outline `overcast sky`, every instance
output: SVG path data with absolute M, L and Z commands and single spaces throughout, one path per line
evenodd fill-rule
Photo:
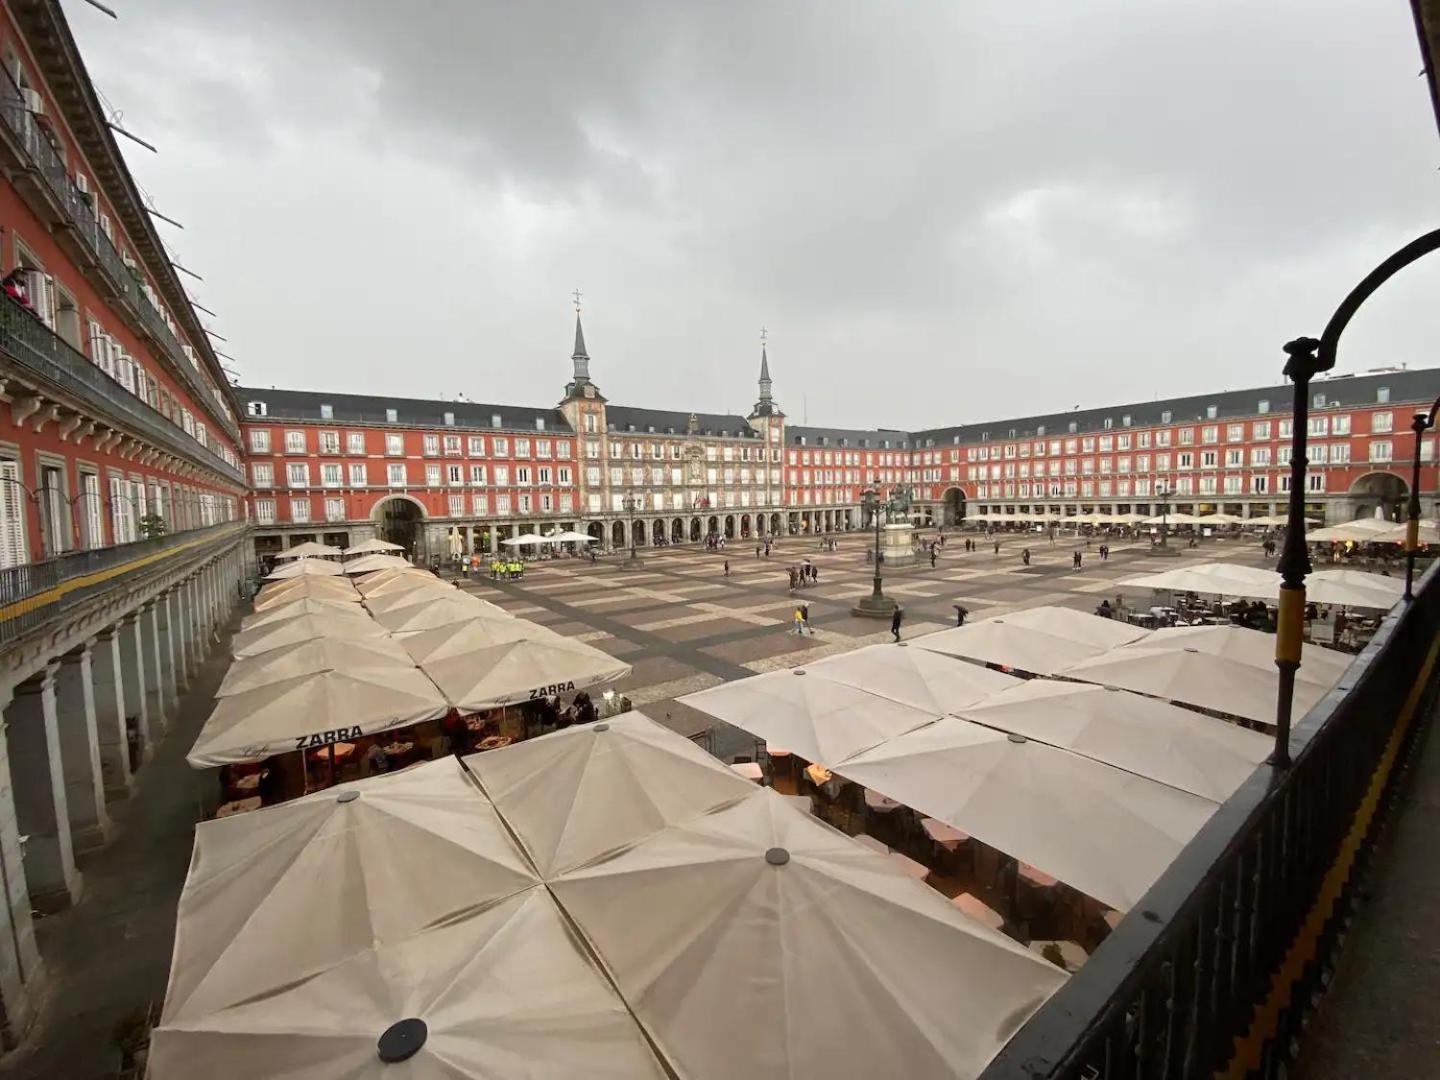
M 71 0 L 64 4 L 98 87 L 160 154 L 125 148 L 140 183 L 186 230 L 160 226 L 177 259 L 206 277 L 194 286 L 246 384 L 551 404 L 569 375 L 575 287 L 583 291 L 592 376 L 612 402 L 743 413 L 755 400 L 761 325 L 768 327 L 776 398 L 794 422 L 915 428 L 1279 381 L 1284 340 L 1318 332 L 1343 294 L 1386 253 L 1440 223 L 1440 138 L 1429 106 L 1410 9 L 1403 0 L 1105 0 L 648 3 L 440 0 L 113 0 L 120 22 Z M 1420 265 L 1376 298 L 1346 336 L 1342 368 L 1438 363 L 1440 267 Z

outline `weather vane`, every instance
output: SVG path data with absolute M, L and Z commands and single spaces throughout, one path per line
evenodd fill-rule
M 766 344 L 768 336 L 768 331 L 763 325 L 760 334 L 762 345 Z
M 582 295 L 580 290 L 577 288 L 573 293 L 575 309 L 578 315 L 581 310 L 581 299 Z

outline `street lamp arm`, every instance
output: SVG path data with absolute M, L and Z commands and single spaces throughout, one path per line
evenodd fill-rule
M 1338 307 L 1325 327 L 1318 344 L 1317 371 L 1327 371 L 1334 367 L 1337 357 L 1339 339 L 1360 306 L 1391 277 L 1423 256 L 1440 249 L 1440 228 L 1422 235 L 1392 254 L 1361 280 Z

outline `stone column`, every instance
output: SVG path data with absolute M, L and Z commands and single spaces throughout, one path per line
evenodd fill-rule
M 181 686 L 176 645 L 177 624 L 176 609 L 178 603 L 175 592 L 171 590 L 158 597 L 155 604 L 156 634 L 156 645 L 160 676 L 159 685 L 163 710 L 166 716 L 175 718 Z
M 145 664 L 145 652 L 148 644 L 144 631 L 143 608 L 132 613 L 121 621 L 118 637 L 124 678 L 128 693 L 128 715 L 136 718 L 141 763 L 153 759 L 153 742 L 148 705 L 149 689 Z
M 6 912 L 3 929 L 0 933 L 0 1016 L 4 1017 L 6 1050 L 12 1049 L 12 1036 L 25 1031 L 29 1026 L 37 990 L 41 983 L 43 968 L 36 942 L 31 903 L 24 865 L 10 760 L 9 739 L 0 738 L 0 881 Z M 0 704 L 8 706 L 11 696 L 7 691 Z
M 158 627 L 163 599 L 158 599 L 140 607 L 137 613 L 138 650 L 144 689 L 144 713 L 151 738 L 158 740 L 166 731 L 166 697 L 163 682 L 160 632 Z M 148 739 L 145 747 L 147 756 L 151 751 Z
M 37 909 L 49 912 L 64 909 L 80 897 L 81 876 L 75 865 L 56 710 L 55 676 L 60 664 L 53 661 L 44 671 L 20 684 L 6 713 L 6 737 L 18 830 L 24 836 L 23 866 L 29 894 Z
M 107 801 L 116 801 L 129 797 L 133 785 L 127 734 L 127 689 L 133 699 L 135 688 L 133 683 L 127 688 L 126 667 L 122 662 L 121 639 L 124 633 L 123 623 L 102 629 L 96 636 L 91 658 L 95 724 L 104 794 Z
M 489 528 L 488 532 L 489 538 L 489 551 L 492 559 L 498 555 L 499 547 L 499 543 L 498 528 L 492 524 Z
M 198 608 L 198 590 L 196 578 L 192 576 L 182 584 L 181 591 L 183 598 L 183 618 L 182 629 L 184 644 L 184 668 L 188 681 L 197 673 L 201 651 L 199 647 L 200 637 L 199 633 L 200 619 Z
M 55 682 L 55 694 L 59 739 L 74 848 L 78 853 L 103 845 L 108 835 L 109 821 L 105 808 L 105 796 L 96 723 L 92 674 L 92 640 L 61 656 Z

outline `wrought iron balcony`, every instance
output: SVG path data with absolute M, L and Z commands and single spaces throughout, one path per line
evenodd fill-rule
M 128 308 L 157 348 L 167 356 L 194 399 L 237 444 L 240 440 L 239 425 L 218 406 L 212 389 L 190 361 L 178 339 L 141 288 L 136 272 L 126 265 L 117 249 L 101 227 L 91 200 L 75 186 L 62 157 L 42 131 L 7 71 L 0 75 L 0 120 L 43 188 L 63 213 L 62 225 L 68 229 L 101 270 L 120 303 L 121 310 Z
M 39 321 L 31 312 L 9 297 L 0 297 L 0 352 L 42 390 L 48 387 L 67 394 L 89 411 L 161 449 L 241 486 L 245 481 L 239 465 L 233 465 L 197 441 L 146 402 L 137 397 Z
M 24 635 L 69 612 L 97 596 L 136 581 L 156 568 L 156 554 L 177 555 L 190 551 L 205 552 L 241 535 L 248 526 L 243 522 L 228 522 L 120 545 L 65 553 L 50 559 L 0 569 L 0 646 L 7 646 Z M 159 565 L 170 565 L 167 559 Z

